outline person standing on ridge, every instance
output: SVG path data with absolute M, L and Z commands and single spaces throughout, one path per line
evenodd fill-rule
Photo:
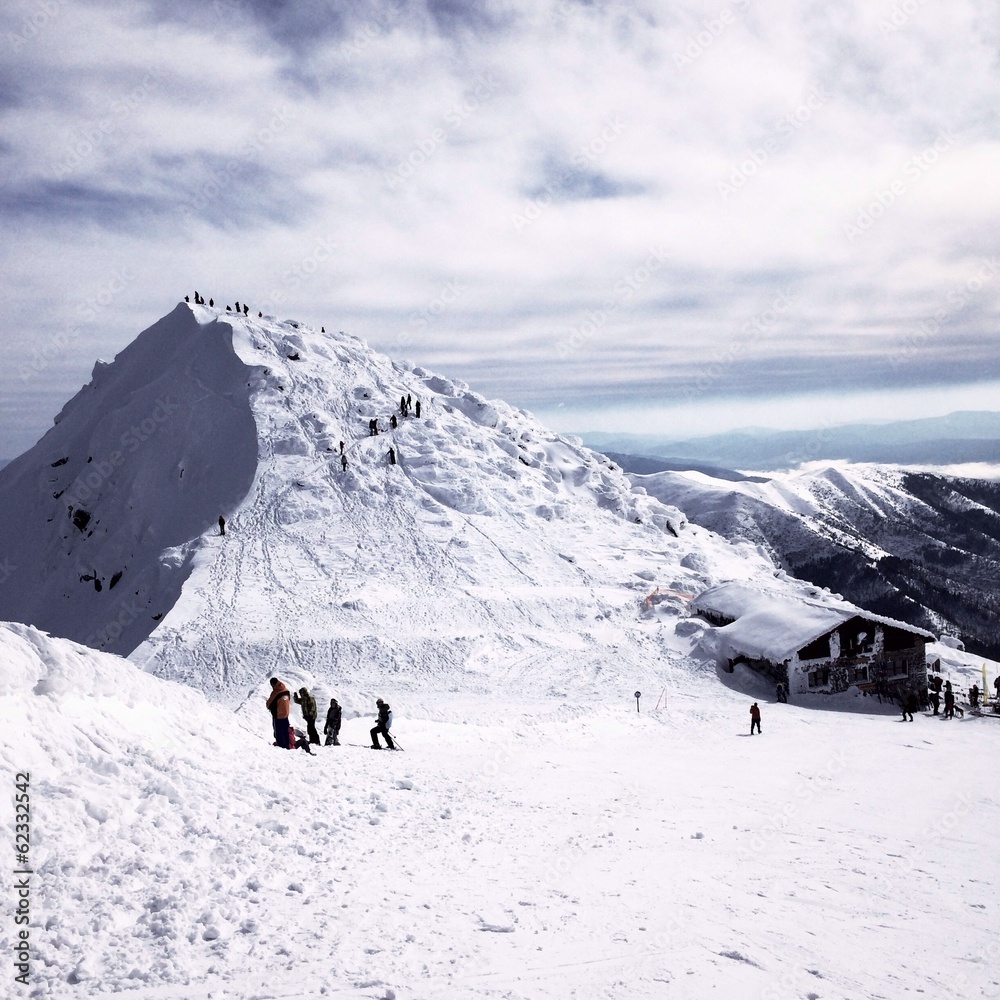
M 303 717 L 307 726 L 309 741 L 315 744 L 321 743 L 315 725 L 317 713 L 317 705 L 315 699 L 306 687 L 302 687 L 293 697 L 296 704 L 300 705 Z
M 376 726 L 371 729 L 372 749 L 382 749 L 378 739 L 380 734 L 384 737 L 388 749 L 395 750 L 395 745 L 389 733 L 392 722 L 392 713 L 389 705 L 380 698 L 375 701 L 378 708 L 378 720 Z
M 341 728 L 342 710 L 336 699 L 331 698 L 330 705 L 327 713 L 324 731 L 326 737 L 325 746 L 340 746 L 339 737 L 339 733 Z
M 272 691 L 267 700 L 266 705 L 272 716 L 275 745 L 284 748 L 292 748 L 290 743 L 289 728 L 290 696 L 287 687 L 275 677 L 270 677 L 270 683 Z
M 758 734 L 761 734 L 761 714 L 757 703 L 755 701 L 750 708 L 751 724 L 750 735 L 753 735 L 755 726 Z
M 226 522 L 224 516 L 220 515 L 218 520 L 219 528 L 220 535 L 224 536 L 226 532 L 225 530 L 226 526 Z

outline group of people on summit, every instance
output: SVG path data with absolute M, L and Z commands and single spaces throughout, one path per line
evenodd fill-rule
M 305 686 L 292 694 L 286 685 L 276 677 L 270 677 L 271 692 L 266 700 L 266 706 L 271 715 L 275 746 L 290 749 L 302 749 L 312 755 L 312 745 L 320 745 L 320 738 L 316 729 L 317 705 L 315 698 Z M 396 750 L 396 746 L 389 732 L 392 724 L 392 712 L 390 706 L 379 697 L 376 702 L 378 716 L 376 724 L 370 731 L 373 749 L 382 749 L 378 736 L 384 737 L 387 749 Z M 342 708 L 335 698 L 331 698 L 323 730 L 326 746 L 341 746 L 339 738 L 342 719 Z M 292 700 L 300 707 L 307 731 L 304 735 L 290 724 L 290 710 Z

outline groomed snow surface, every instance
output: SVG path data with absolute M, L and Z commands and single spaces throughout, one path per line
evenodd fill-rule
M 521 703 L 452 692 L 437 696 L 435 719 L 414 715 L 387 690 L 404 753 L 366 750 L 372 717 L 346 712 L 342 748 L 318 748 L 316 757 L 271 747 L 263 696 L 234 713 L 186 687 L 145 674 L 129 662 L 15 625 L 0 626 L 0 725 L 18 737 L 3 744 L 2 769 L 8 790 L 17 771 L 30 771 L 32 839 L 31 984 L 9 994 L 56 998 L 123 995 L 164 1000 L 223 998 L 716 998 L 969 998 L 999 996 L 996 760 L 1000 749 L 1000 719 L 975 717 L 946 721 L 921 715 L 907 724 L 871 705 L 865 714 L 773 704 L 752 674 L 736 674 L 723 687 L 714 673 L 672 669 L 646 675 L 640 713 L 627 689 L 598 703 L 550 697 Z M 748 736 L 751 699 L 763 705 L 763 736 Z M 15 925 L 8 915 L 0 944 L 10 956 Z M 954 667 L 964 654 L 946 649 Z

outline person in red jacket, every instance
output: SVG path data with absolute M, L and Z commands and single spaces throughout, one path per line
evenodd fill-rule
M 750 708 L 751 724 L 750 734 L 753 735 L 755 726 L 758 734 L 761 734 L 761 717 L 760 710 L 757 703 L 755 701 Z
M 275 744 L 280 747 L 295 749 L 290 741 L 289 724 L 290 702 L 290 693 L 286 686 L 275 677 L 271 677 L 270 682 L 272 690 L 266 702 L 267 707 L 272 716 Z

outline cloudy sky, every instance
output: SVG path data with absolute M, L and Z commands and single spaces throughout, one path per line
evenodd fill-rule
M 206 296 L 357 334 L 391 355 L 410 359 L 537 412 L 560 430 L 630 429 L 684 435 L 739 425 L 818 426 L 856 418 L 924 416 L 959 408 L 1000 409 L 996 339 L 1000 278 L 1000 0 L 715 0 L 679 2 L 580 0 L 296 0 L 9 0 L 0 16 L 0 217 L 6 298 L 0 343 L 0 457 L 30 447 L 89 373 L 196 288 Z

